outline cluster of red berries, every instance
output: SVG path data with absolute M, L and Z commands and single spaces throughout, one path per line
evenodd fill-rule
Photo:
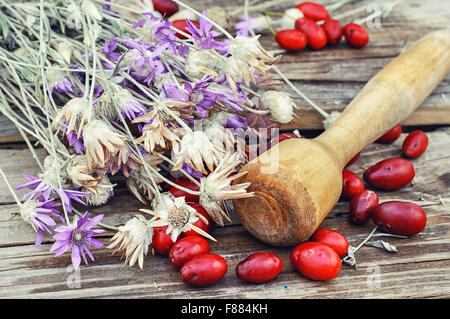
M 319 50 L 327 45 L 334 45 L 340 42 L 343 35 L 349 45 L 356 48 L 362 48 L 368 43 L 369 39 L 368 32 L 360 25 L 353 23 L 349 23 L 343 27 L 339 21 L 334 19 L 330 18 L 329 13 L 325 7 L 319 4 L 312 2 L 303 2 L 296 6 L 304 15 L 295 21 L 295 29 L 290 29 L 282 30 L 276 33 L 275 39 L 279 46 L 286 50 L 293 51 L 299 51 L 303 49 L 307 46 L 315 50 Z

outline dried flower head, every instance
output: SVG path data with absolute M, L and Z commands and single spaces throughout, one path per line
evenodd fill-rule
M 111 92 L 105 91 L 100 97 L 96 105 L 96 113 L 105 117 L 110 120 L 117 120 L 119 117 L 119 112 L 123 114 L 124 117 L 130 120 L 134 120 L 138 116 L 144 113 L 145 109 L 144 108 L 131 93 L 128 89 L 123 88 L 117 85 L 113 85 Z
M 158 218 L 151 223 L 152 227 L 158 227 L 167 226 L 166 234 L 171 234 L 172 241 L 175 242 L 180 234 L 186 231 L 193 230 L 202 235 L 210 239 L 215 241 L 215 239 L 207 233 L 193 224 L 200 218 L 206 223 L 208 223 L 207 219 L 202 215 L 198 213 L 195 209 L 187 204 L 184 197 L 176 197 L 171 202 L 167 201 L 162 205 L 158 206 L 159 210 L 140 209 L 140 211 L 154 216 Z
M 203 131 L 195 131 L 186 134 L 179 144 L 174 144 L 173 149 L 174 155 L 177 160 L 172 170 L 179 170 L 183 165 L 185 163 L 191 167 L 196 171 L 203 173 L 207 173 L 204 164 L 205 163 L 207 168 L 211 171 L 217 166 L 224 154 L 224 150 L 215 145 Z
M 85 127 L 83 131 L 84 143 L 86 150 L 87 165 L 89 169 L 96 168 L 104 168 L 107 162 L 121 150 L 123 151 L 127 151 L 125 144 L 126 137 L 113 131 L 112 127 L 106 123 L 100 120 L 91 120 Z
M 60 124 L 60 120 L 64 118 L 64 122 L 67 122 L 67 131 L 70 132 L 75 130 L 80 134 L 88 120 L 89 116 L 91 113 L 92 107 L 89 102 L 88 99 L 83 97 L 84 98 L 74 98 L 68 101 L 63 108 L 58 110 L 53 121 L 53 127 L 56 128 Z
M 153 229 L 151 225 L 151 220 L 147 220 L 143 215 L 134 215 L 136 216 L 126 222 L 126 224 L 118 228 L 118 232 L 112 237 L 111 244 L 106 248 L 110 249 L 114 249 L 114 252 L 119 251 L 125 256 L 125 263 L 129 263 L 130 267 L 134 265 L 137 261 L 140 268 L 143 269 L 144 257 L 147 255 L 149 246 L 151 244 L 153 233 Z
M 212 50 L 197 50 L 191 49 L 185 57 L 186 61 L 184 71 L 185 69 L 186 74 L 195 79 L 201 79 L 205 75 L 210 75 L 215 77 L 219 76 L 215 69 L 219 61 L 218 57 L 212 53 Z
M 144 204 L 147 205 L 147 200 L 150 201 L 154 198 L 154 183 L 157 184 L 161 183 L 163 181 L 157 175 L 148 170 L 143 166 L 139 166 L 131 171 L 129 176 L 126 181 L 127 186 L 130 192 L 140 201 Z M 146 162 L 157 171 L 161 170 L 157 165 L 163 162 L 159 157 L 150 155 L 145 157 Z
M 85 263 L 88 264 L 86 254 L 87 254 L 93 262 L 94 258 L 88 247 L 89 246 L 98 248 L 103 247 L 103 244 L 98 240 L 92 237 L 98 234 L 105 232 L 103 229 L 93 229 L 102 219 L 104 215 L 99 215 L 88 221 L 88 213 L 86 212 L 81 218 L 74 216 L 72 224 L 58 227 L 54 230 L 58 233 L 52 237 L 56 240 L 50 249 L 51 252 L 56 251 L 55 256 L 56 257 L 64 253 L 71 248 L 71 255 L 72 263 L 75 269 L 78 269 L 80 265 L 82 256 Z
M 201 179 L 201 183 L 200 192 L 201 190 L 200 201 L 201 204 L 216 223 L 223 225 L 223 218 L 230 219 L 224 208 L 223 201 L 231 199 L 245 198 L 252 197 L 254 193 L 249 193 L 245 190 L 250 186 L 250 182 L 232 185 L 232 182 L 237 179 L 246 174 L 248 172 L 243 172 L 233 175 L 231 175 L 241 163 L 239 153 L 235 153 L 233 154 L 227 154 L 214 171 L 207 176 Z
M 81 191 L 84 192 L 89 193 L 89 196 L 85 197 L 84 199 L 87 205 L 92 206 L 100 206 L 104 204 L 114 195 L 114 190 L 115 184 L 112 184 L 108 176 L 103 174 L 97 177 L 100 178 L 97 183 L 94 187 L 86 188 L 82 188 Z
M 20 215 L 25 222 L 31 225 L 36 232 L 36 236 L 35 245 L 38 246 L 42 243 L 42 235 L 41 231 L 44 231 L 50 234 L 53 234 L 49 228 L 54 226 L 57 224 L 51 216 L 56 217 L 62 220 L 58 210 L 53 208 L 61 205 L 58 203 L 53 203 L 54 199 L 50 199 L 42 202 L 37 200 L 32 199 L 23 203 L 20 207 Z
M 82 187 L 90 192 L 94 192 L 97 184 L 101 179 L 96 170 L 89 169 L 86 162 L 86 155 L 76 155 L 68 163 L 65 168 L 68 178 L 74 186 L 78 187 Z
M 267 91 L 263 94 L 261 102 L 263 106 L 269 109 L 271 115 L 277 122 L 282 123 L 289 123 L 293 118 L 293 111 L 296 106 L 292 99 L 290 97 L 288 93 L 281 91 L 276 91 L 270 90 L 272 91 Z

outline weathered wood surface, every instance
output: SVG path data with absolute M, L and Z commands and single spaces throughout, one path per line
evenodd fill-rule
M 450 2 L 438 0 L 405 0 L 396 7 L 389 17 L 381 19 L 379 28 L 369 28 L 370 40 L 368 46 L 362 49 L 349 48 L 344 41 L 334 47 L 327 47 L 318 51 L 306 49 L 302 52 L 285 54 L 280 62 L 279 67 L 296 86 L 314 102 L 324 108 L 327 112 L 336 111 L 342 111 L 345 107 L 371 77 L 377 73 L 380 69 L 415 41 L 431 31 L 446 27 L 450 20 Z M 420 108 L 401 124 L 407 125 L 450 124 L 450 77 L 447 77 L 423 104 Z M 323 117 L 316 112 L 304 101 L 299 98 L 294 98 L 299 107 L 298 113 L 299 118 L 284 126 L 285 129 L 299 128 L 304 129 L 321 129 Z M 197 0 L 188 2 L 200 10 L 216 5 L 220 5 L 232 11 L 242 6 L 243 1 L 237 0 L 228 1 L 222 0 Z M 20 141 L 21 137 L 13 126 L 0 114 L 0 142 L 11 142 Z M 271 35 L 265 35 L 260 39 L 267 50 L 280 50 Z M 335 13 L 361 6 L 371 1 L 357 1 L 346 5 Z M 293 0 L 286 0 L 282 8 L 273 8 L 274 12 L 291 6 L 299 1 Z M 367 15 L 373 12 L 362 11 L 361 16 Z M 235 15 L 234 19 L 239 19 L 240 14 Z M 344 17 L 343 23 L 350 21 Z
M 214 229 L 213 235 L 219 242 L 211 244 L 211 251 L 225 257 L 230 267 L 226 275 L 219 283 L 207 288 L 197 289 L 184 285 L 165 256 L 146 256 L 144 270 L 124 266 L 119 256 L 114 256 L 106 249 L 94 250 L 95 262 L 87 266 L 82 266 L 80 273 L 80 288 L 68 288 L 67 280 L 73 277 L 73 271 L 70 267 L 70 255 L 66 254 L 56 258 L 48 251 L 53 240 L 47 235 L 42 246 L 34 247 L 34 233 L 30 226 L 21 221 L 19 216 L 12 215 L 17 209 L 1 183 L 0 228 L 0 298 L 13 297 L 52 298 L 272 298 L 450 298 L 450 127 L 429 132 L 430 144 L 428 151 L 418 159 L 413 160 L 416 170 L 416 176 L 413 184 L 395 192 L 377 191 L 382 201 L 396 199 L 412 201 L 425 208 L 428 219 L 427 226 L 421 234 L 405 239 L 385 237 L 375 239 L 383 239 L 398 247 L 399 253 L 392 254 L 373 247 L 363 247 L 357 254 L 358 270 L 344 265 L 341 274 L 331 282 L 317 282 L 308 280 L 295 272 L 289 261 L 290 248 L 274 248 L 255 239 L 245 231 L 234 215 L 232 224 Z M 235 277 L 234 269 L 238 262 L 255 251 L 269 251 L 277 254 L 282 258 L 284 265 L 282 273 L 274 280 L 263 285 L 245 284 Z M 121 225 L 143 206 L 119 186 L 118 195 L 109 203 L 101 208 L 89 209 L 92 214 L 104 213 L 106 224 Z M 358 228 L 348 222 L 348 202 L 340 201 L 321 226 L 341 232 L 347 237 L 351 245 L 355 246 L 372 230 L 372 223 Z M 14 186 L 25 181 L 17 173 L 38 171 L 27 150 L 20 151 L 0 149 L 1 164 Z M 372 144 L 365 148 L 358 162 L 350 168 L 361 177 L 364 169 L 382 159 L 399 155 L 404 135 L 392 145 Z M 99 239 L 107 245 L 111 234 L 107 233 Z
M 73 274 L 68 253 L 55 259 L 49 251 L 52 242 L 51 237 L 46 236 L 41 247 L 34 247 L 35 232 L 16 215 L 17 208 L 4 183 L 0 181 L 0 298 L 137 298 L 405 298 L 450 298 L 450 127 L 429 132 L 430 144 L 428 151 L 420 158 L 413 160 L 417 173 L 413 184 L 395 192 L 378 192 L 381 201 L 396 199 L 413 201 L 425 208 L 428 218 L 427 226 L 421 234 L 407 239 L 381 238 L 397 246 L 399 253 L 391 254 L 373 247 L 363 247 L 357 254 L 358 270 L 344 265 L 341 274 L 331 282 L 317 282 L 308 280 L 295 272 L 289 261 L 290 248 L 275 248 L 260 242 L 247 233 L 235 215 L 232 223 L 222 228 L 218 227 L 212 232 L 219 242 L 211 244 L 211 251 L 225 257 L 230 267 L 226 275 L 217 285 L 201 289 L 191 288 L 182 283 L 166 257 L 148 255 L 145 260 L 144 270 L 124 266 L 119 256 L 113 256 L 105 249 L 93 251 L 96 261 L 88 266 L 82 266 L 80 274 L 80 288 L 69 288 L 67 282 Z M 371 40 L 370 45 L 361 50 L 350 49 L 343 42 L 336 47 L 318 51 L 306 50 L 297 54 L 287 54 L 283 56 L 280 67 L 295 84 L 316 103 L 330 111 L 343 109 L 371 77 L 406 47 L 428 32 L 448 25 L 450 18 L 450 3 L 446 1 L 404 0 L 389 17 L 381 20 L 381 29 L 369 29 Z M 275 280 L 263 285 L 246 284 L 235 277 L 234 269 L 238 262 L 255 251 L 269 251 L 278 254 L 284 262 L 283 271 Z M 403 124 L 410 125 L 450 124 L 450 78 L 448 77 L 419 108 Z M 23 173 L 36 174 L 38 169 L 29 151 L 21 149 L 25 145 L 11 144 L 0 144 L 0 165 L 14 186 L 24 182 Z M 121 225 L 143 206 L 124 190 L 124 184 L 119 182 L 117 196 L 102 208 L 89 208 L 91 214 L 105 213 L 105 224 Z M 348 202 L 340 201 L 321 226 L 339 231 L 347 237 L 351 245 L 355 246 L 371 231 L 373 224 L 357 228 L 348 222 Z M 361 176 L 364 169 L 382 159 L 399 155 L 403 137 L 391 145 L 371 144 L 363 151 L 360 160 L 350 168 Z M 297 98 L 300 119 L 283 128 L 321 129 L 321 117 Z M 218 4 L 233 10 L 242 5 L 242 0 L 198 0 L 189 2 L 199 10 Z M 20 141 L 20 135 L 10 123 L 0 116 L 0 143 Z M 270 36 L 263 36 L 262 41 L 267 49 L 279 49 Z M 107 245 L 112 233 L 106 233 L 99 239 Z M 299 1 L 285 0 L 285 8 Z M 357 7 L 357 2 L 345 8 Z

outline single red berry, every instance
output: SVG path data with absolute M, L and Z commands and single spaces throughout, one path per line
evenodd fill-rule
M 170 0 L 152 0 L 153 4 L 155 10 L 158 11 L 166 17 L 169 17 L 177 12 L 178 12 L 179 8 L 177 4 L 174 1 Z
M 238 278 L 247 282 L 258 283 L 264 283 L 269 281 L 273 279 L 281 273 L 282 267 L 282 260 L 276 255 L 271 253 L 265 252 L 259 252 L 253 254 L 249 256 L 238 264 L 236 268 L 236 274 Z
M 369 41 L 369 37 L 368 33 L 365 29 L 365 28 L 360 25 L 353 23 L 348 23 L 344 28 L 344 35 L 346 40 L 348 44 L 356 48 L 361 48 L 365 46 L 366 46 Z
M 325 20 L 325 19 L 329 18 L 329 13 L 326 8 L 322 5 L 314 2 L 303 2 L 296 6 L 297 10 L 298 8 L 304 15 L 304 16 L 310 19 L 317 21 Z
M 327 43 L 327 37 L 325 32 L 323 28 L 317 24 L 314 20 L 304 17 L 303 17 L 296 20 L 295 24 L 295 28 L 298 30 L 303 31 L 306 35 L 308 42 L 309 47 L 315 50 L 318 50 L 324 47 Z
M 366 223 L 370 217 L 372 209 L 379 203 L 379 199 L 375 192 L 368 190 L 364 190 L 363 192 L 353 197 L 349 204 L 350 216 L 350 221 L 354 224 L 361 225 Z
M 195 223 L 194 221 L 193 225 L 199 228 L 208 233 L 210 233 L 213 228 L 214 223 L 210 216 L 204 208 L 198 203 L 188 203 L 188 205 L 196 209 L 198 213 L 205 217 L 208 222 L 209 223 L 205 223 L 202 219 L 199 218 Z M 183 233 L 185 236 L 194 235 L 202 235 L 198 233 L 194 230 L 192 229 Z
M 193 235 L 195 236 L 188 236 L 180 239 L 175 243 L 172 246 L 168 254 L 170 263 L 178 269 L 182 266 L 188 261 L 196 256 L 204 254 L 209 254 L 210 248 L 209 243 L 202 237 Z
M 213 254 L 203 254 L 194 257 L 185 263 L 180 270 L 179 274 L 184 283 L 197 287 L 202 287 L 209 286 L 219 281 L 226 273 L 228 268 L 227 264 L 225 260 L 222 256 Z
M 331 45 L 337 44 L 341 39 L 343 35 L 343 28 L 341 24 L 338 20 L 332 19 L 328 19 L 323 23 L 322 27 L 326 34 L 327 38 L 327 42 Z
M 342 264 L 338 254 L 333 249 L 326 245 L 315 242 L 306 242 L 299 245 L 292 250 L 290 254 L 290 259 L 292 264 L 296 270 L 306 277 L 313 280 L 331 280 L 338 276 L 341 270 Z
M 328 246 L 334 250 L 341 258 L 346 255 L 349 247 L 349 244 L 347 240 L 343 235 L 338 232 L 323 228 L 315 231 L 311 238 L 311 241 L 320 243 Z
M 399 138 L 402 132 L 402 126 L 399 124 L 396 125 L 376 140 L 377 143 L 381 143 L 386 144 L 392 143 Z
M 381 161 L 372 166 L 365 171 L 363 177 L 370 185 L 383 190 L 397 190 L 409 184 L 413 179 L 415 175 L 414 165 L 408 160 L 400 158 L 389 158 Z
M 188 25 L 189 26 L 186 20 L 184 19 L 179 19 L 181 20 L 176 20 L 172 22 L 172 26 L 190 35 L 192 34 L 187 30 Z M 200 25 L 198 21 L 192 20 L 188 20 L 198 28 L 200 28 Z M 179 33 L 174 34 L 179 38 L 182 39 L 186 39 L 188 38 Z
M 406 236 L 411 236 L 420 233 L 425 228 L 427 220 L 426 212 L 418 205 L 410 202 L 394 201 L 388 201 L 377 205 L 372 210 L 372 219 L 375 224 L 381 226 L 383 230 L 389 233 Z
M 293 51 L 299 51 L 305 48 L 307 44 L 307 38 L 304 32 L 298 30 L 292 29 L 288 29 L 282 30 L 276 33 L 275 39 L 279 46 L 286 50 Z
M 343 178 L 343 183 L 342 192 L 341 196 L 346 199 L 351 199 L 356 195 L 360 194 L 364 189 L 364 184 L 362 180 L 354 173 L 348 170 L 344 169 L 342 172 Z
M 418 130 L 410 133 L 405 139 L 402 145 L 402 151 L 405 156 L 409 158 L 415 158 L 423 154 L 426 150 L 428 146 L 428 142 L 429 142 L 427 134 L 422 131 Z

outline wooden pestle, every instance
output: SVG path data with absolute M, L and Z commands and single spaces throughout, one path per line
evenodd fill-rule
M 421 39 L 392 61 L 370 80 L 328 130 L 315 139 L 288 139 L 278 144 L 240 169 L 249 173 L 236 182 L 252 182 L 248 190 L 256 194 L 250 198 L 234 200 L 234 205 L 243 224 L 248 231 L 260 240 L 276 246 L 286 246 L 296 244 L 309 238 L 340 198 L 342 187 L 342 170 L 349 160 L 366 146 L 374 141 L 414 111 L 446 76 L 450 70 L 450 30 L 439 30 L 431 33 Z

